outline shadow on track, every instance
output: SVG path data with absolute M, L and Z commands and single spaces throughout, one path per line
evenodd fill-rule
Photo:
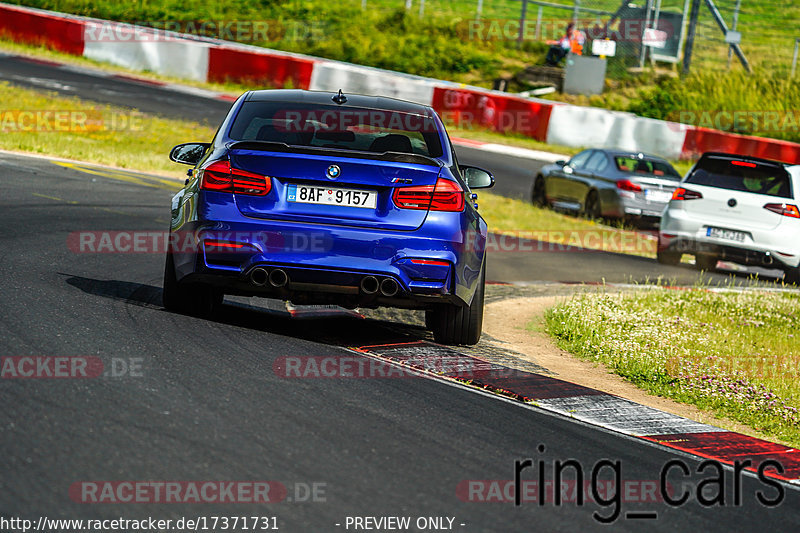
M 258 299 L 259 303 L 263 302 L 267 307 L 263 307 L 228 299 L 212 317 L 201 318 L 174 313 L 174 317 L 182 317 L 188 320 L 208 320 L 214 323 L 243 328 L 338 346 L 358 346 L 427 340 L 432 340 L 432 336 L 419 322 L 419 315 L 413 312 L 397 310 L 386 310 L 392 313 L 388 318 L 368 318 L 342 310 L 338 313 L 328 310 L 323 316 L 301 315 L 293 316 L 279 300 Z M 147 308 L 162 309 L 162 287 L 119 280 L 102 280 L 60 273 L 67 276 L 65 283 L 89 294 Z

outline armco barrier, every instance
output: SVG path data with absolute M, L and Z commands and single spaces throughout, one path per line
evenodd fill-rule
M 54 13 L 0 4 L 0 35 L 5 35 L 16 41 L 37 45 L 42 44 L 59 51 L 74 55 L 83 55 L 83 21 L 78 18 L 73 18 Z
M 284 87 L 288 85 L 298 89 L 309 89 L 314 64 L 313 60 L 295 56 L 275 53 L 265 49 L 263 53 L 256 52 L 251 50 L 225 46 L 212 46 L 209 51 L 208 71 L 208 81 L 220 82 L 229 81 L 238 81 L 265 85 L 269 87 Z
M 678 159 L 681 155 L 688 126 L 675 123 L 640 117 L 629 113 L 617 112 L 597 108 L 568 105 L 555 105 L 552 111 L 546 141 L 551 144 L 576 147 L 616 148 L 638 152 L 653 153 L 672 159 Z
M 479 126 L 497 131 L 523 134 L 542 141 L 546 140 L 552 105 L 548 103 L 505 95 L 501 93 L 468 89 L 436 87 L 433 93 L 432 106 L 445 120 L 466 128 Z
M 741 135 L 698 127 L 694 127 L 688 130 L 682 151 L 681 158 L 686 159 L 692 159 L 707 151 L 719 151 L 759 157 L 791 163 L 800 164 L 800 144 L 780 140 Z
M 85 23 L 83 55 L 94 60 L 105 62 L 136 70 L 155 72 L 159 74 L 198 81 L 207 81 L 210 43 L 197 40 L 174 38 L 164 39 L 165 33 L 131 25 L 89 20 Z
M 314 64 L 310 86 L 310 90 L 336 90 L 341 89 L 346 93 L 374 95 L 379 95 L 411 101 L 430 106 L 432 99 L 436 80 L 401 74 L 388 71 L 329 61 L 321 61 Z

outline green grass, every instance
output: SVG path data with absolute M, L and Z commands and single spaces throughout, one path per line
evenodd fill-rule
M 743 423 L 772 438 L 776 438 L 796 446 L 800 446 L 800 341 L 800 294 L 750 291 L 718 293 L 698 287 L 692 290 L 641 290 L 621 294 L 589 293 L 579 295 L 548 310 L 545 316 L 546 329 L 561 347 L 580 357 L 603 363 L 606 367 L 650 393 L 691 404 L 720 416 Z
M 591 220 L 570 216 L 535 206 L 528 202 L 504 197 L 485 192 L 479 192 L 477 201 L 481 215 L 485 218 L 492 232 L 523 238 L 562 245 L 654 258 L 657 244 L 656 239 L 628 228 L 608 226 Z M 511 243 L 496 242 L 490 243 L 502 250 Z
M 209 141 L 216 131 L 208 125 L 160 118 L 121 108 L 85 102 L 76 98 L 62 98 L 53 94 L 15 87 L 0 81 L 0 101 L 13 103 L 0 109 L 0 149 L 41 154 L 163 174 L 168 173 L 178 178 L 185 168 L 168 160 L 168 154 L 173 145 L 186 141 Z M 52 130 L 48 132 L 43 124 L 30 131 L 23 131 L 32 122 L 20 118 L 19 112 L 45 112 L 60 113 L 70 117 L 62 126 L 53 121 L 48 121 Z

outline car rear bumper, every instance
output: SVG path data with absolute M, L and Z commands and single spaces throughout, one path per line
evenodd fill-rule
M 659 233 L 659 250 L 696 254 L 714 255 L 720 259 L 748 265 L 771 266 L 775 268 L 794 268 L 800 264 L 800 251 L 791 246 L 787 246 L 786 236 L 774 230 L 769 230 L 729 228 L 739 231 L 745 231 L 749 238 L 744 242 L 734 241 L 708 236 L 706 230 L 710 226 L 681 210 L 667 210 L 662 218 Z
M 643 217 L 654 218 L 660 218 L 664 209 L 667 205 L 667 201 L 649 201 L 637 194 L 631 197 L 619 196 L 617 209 L 621 216 Z
M 177 279 L 182 282 L 214 285 L 225 293 L 285 299 L 298 303 L 334 303 L 348 306 L 426 308 L 442 302 L 464 305 L 468 303 L 456 290 L 456 284 L 474 286 L 480 272 L 469 267 L 472 262 L 465 259 L 469 253 L 483 258 L 485 237 L 458 230 L 426 230 L 425 226 L 414 232 L 398 232 L 336 226 L 304 225 L 265 221 L 238 221 L 234 222 L 204 221 L 185 224 L 172 242 L 185 243 L 174 249 Z M 275 271 L 277 279 L 286 276 L 286 283 L 273 283 L 270 275 Z M 372 291 L 372 282 L 367 277 L 375 278 L 379 289 Z M 382 283 L 391 290 L 382 291 Z M 396 283 L 396 293 L 392 289 L 392 282 Z

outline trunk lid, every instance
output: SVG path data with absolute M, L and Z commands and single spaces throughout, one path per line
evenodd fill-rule
M 229 152 L 231 167 L 271 177 L 272 189 L 266 196 L 235 195 L 236 204 L 242 214 L 249 217 L 300 223 L 327 224 L 402 231 L 411 231 L 420 227 L 427 216 L 427 210 L 399 209 L 391 199 L 396 187 L 434 185 L 441 169 L 432 159 L 406 154 L 372 154 L 331 150 L 303 150 L 284 152 L 232 147 Z M 376 193 L 374 208 L 300 202 L 301 187 L 312 187 L 323 194 L 352 191 L 367 191 Z

